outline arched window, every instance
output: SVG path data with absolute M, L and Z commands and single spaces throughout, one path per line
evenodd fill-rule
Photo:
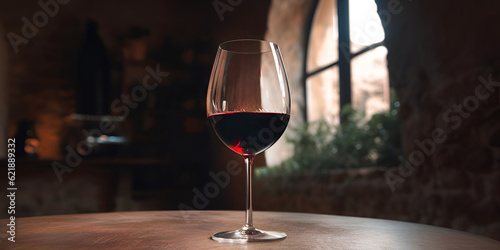
M 390 105 L 389 94 L 389 84 L 386 58 L 387 50 L 383 45 L 384 33 L 374 0 L 318 0 L 314 8 L 314 14 L 310 16 L 308 21 L 310 29 L 306 32 L 308 39 L 305 45 L 306 54 L 304 68 L 305 108 L 304 112 L 307 121 L 314 121 L 322 119 L 332 124 L 340 123 L 340 108 L 348 103 L 367 118 L 374 114 L 383 110 L 388 110 Z
M 292 91 L 292 99 L 293 105 L 291 118 L 292 122 L 282 138 L 272 147 L 265 152 L 267 164 L 271 166 L 277 165 L 294 155 L 294 145 L 287 142 L 286 138 L 295 138 L 297 134 L 295 128 L 300 128 L 304 121 L 313 122 L 321 119 L 333 124 L 338 124 L 340 120 L 340 106 L 350 104 L 367 118 L 378 111 L 390 109 L 388 73 L 386 65 L 386 50 L 383 44 L 383 31 L 376 9 L 374 0 L 339 0 L 287 1 L 273 0 L 268 17 L 268 27 L 265 38 L 279 44 L 283 54 Z M 349 9 L 353 12 L 350 16 Z

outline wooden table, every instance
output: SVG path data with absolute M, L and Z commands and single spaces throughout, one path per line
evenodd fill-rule
M 16 219 L 16 242 L 12 243 L 5 238 L 7 220 L 0 221 L 4 228 L 0 232 L 0 249 L 500 249 L 500 242 L 483 237 L 463 232 L 442 228 L 418 224 L 376 219 L 301 213 L 269 212 L 254 212 L 254 222 L 258 229 L 284 231 L 289 235 L 286 239 L 278 241 L 241 244 L 218 243 L 209 238 L 215 232 L 237 229 L 243 224 L 244 211 L 149 211 L 147 212 L 122 212 L 32 217 Z

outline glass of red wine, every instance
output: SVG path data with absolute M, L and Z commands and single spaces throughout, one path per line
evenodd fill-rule
M 287 237 L 286 232 L 264 231 L 255 228 L 253 224 L 252 209 L 252 163 L 255 156 L 272 146 L 283 134 L 289 122 L 291 109 L 291 100 L 289 86 L 284 65 L 278 45 L 267 41 L 246 39 L 225 42 L 219 45 L 212 71 L 207 96 L 207 114 L 210 125 L 217 136 L 228 148 L 242 156 L 246 165 L 246 203 L 245 224 L 241 229 L 213 234 L 212 239 L 221 242 L 242 243 L 283 239 Z

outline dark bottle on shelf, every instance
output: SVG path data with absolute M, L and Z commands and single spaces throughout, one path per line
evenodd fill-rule
M 108 115 L 110 112 L 110 65 L 107 50 L 98 33 L 98 24 L 94 21 L 88 20 L 86 24 L 86 29 L 82 48 L 78 58 L 76 77 L 76 95 L 77 103 L 76 111 L 81 114 L 100 115 Z

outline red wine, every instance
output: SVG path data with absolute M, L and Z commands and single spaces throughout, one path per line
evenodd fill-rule
M 223 143 L 235 152 L 241 155 L 255 155 L 265 150 L 274 144 L 281 136 L 285 130 L 290 118 L 289 115 L 279 113 L 263 112 L 242 112 L 229 112 L 212 114 L 208 116 L 209 121 L 215 133 Z

